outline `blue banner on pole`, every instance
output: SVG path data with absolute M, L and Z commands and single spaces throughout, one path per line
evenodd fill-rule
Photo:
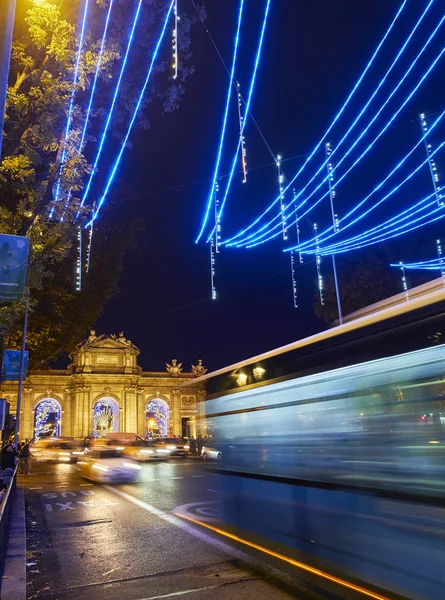
M 21 350 L 6 350 L 4 353 L 3 376 L 3 379 L 8 380 L 19 380 L 20 376 L 20 370 Z M 29 352 L 25 351 L 24 356 L 24 368 L 23 379 L 25 379 L 27 375 L 28 361 L 28 353 Z
M 29 238 L 25 237 L 5 234 L 0 234 L 0 302 L 14 302 L 22 299 L 26 282 L 27 263 L 28 259 Z

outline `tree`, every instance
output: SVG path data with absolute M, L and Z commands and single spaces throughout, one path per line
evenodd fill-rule
M 47 308 L 53 306 L 60 322 L 77 320 L 84 330 L 92 326 L 106 299 L 116 292 L 118 275 L 128 237 L 122 237 L 117 248 L 104 248 L 108 227 L 102 228 L 103 240 L 95 245 L 93 260 L 102 263 L 97 275 L 110 285 L 102 285 L 100 294 L 88 297 L 88 286 L 83 297 L 73 298 L 73 272 L 77 231 L 73 224 L 79 209 L 81 195 L 96 147 L 95 142 L 109 108 L 134 12 L 135 2 L 115 0 L 108 38 L 102 58 L 98 85 L 85 146 L 78 152 L 90 91 L 98 61 L 105 15 L 109 5 L 108 0 L 90 0 L 90 13 L 79 65 L 79 76 L 72 113 L 72 125 L 66 139 L 65 134 L 68 112 L 73 89 L 73 76 L 79 43 L 78 20 L 84 2 L 79 0 L 62 3 L 51 0 L 25 0 L 19 4 L 13 44 L 6 112 L 2 162 L 0 168 L 0 231 L 30 237 L 30 257 L 27 283 L 30 289 L 35 322 L 42 321 L 41 334 L 36 330 L 30 334 L 30 342 L 40 365 L 70 348 L 71 338 L 61 324 L 52 323 Z M 145 0 L 138 25 L 139 36 L 133 47 L 113 121 L 112 133 L 121 138 L 134 108 L 166 7 L 166 0 Z M 184 15 L 181 19 L 179 42 L 182 64 L 177 81 L 168 74 L 169 61 L 158 62 L 153 83 L 143 101 L 137 125 L 147 129 L 149 124 L 144 108 L 156 98 L 150 114 L 166 113 L 176 109 L 185 90 L 184 82 L 194 69 L 190 62 L 190 33 L 193 20 Z M 0 307 L 0 331 L 14 341 L 24 306 L 24 302 Z M 91 213 L 89 206 L 81 212 L 76 224 L 83 226 Z M 44 339 L 47 351 L 40 348 Z M 90 308 L 82 311 L 89 301 Z
M 348 255 L 339 255 L 336 260 L 343 317 L 368 305 L 378 302 L 403 291 L 400 277 L 395 269 L 388 266 L 392 262 L 396 262 L 396 257 L 387 247 L 372 251 L 352 253 Z M 314 312 L 328 323 L 338 320 L 338 310 L 334 279 L 332 271 L 332 265 L 330 257 L 326 257 L 322 263 L 322 268 L 325 273 L 329 270 L 329 274 L 324 276 L 324 283 L 323 292 L 324 304 L 321 305 L 318 296 L 314 306 Z M 409 283 L 411 287 L 425 282 L 429 276 L 413 272 L 409 272 Z

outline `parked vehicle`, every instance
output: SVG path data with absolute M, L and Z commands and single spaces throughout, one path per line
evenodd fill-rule
M 138 481 L 141 467 L 134 461 L 123 455 L 121 451 L 105 446 L 101 447 L 94 447 L 90 450 L 85 451 L 85 455 L 78 463 L 81 469 L 82 476 L 87 479 L 101 483 L 113 483 L 134 482 Z
M 43 438 L 38 440 L 31 445 L 30 450 L 33 459 L 39 462 L 60 462 L 73 463 L 77 462 L 78 458 L 84 454 L 78 443 L 73 438 L 65 437 L 53 437 L 51 438 Z

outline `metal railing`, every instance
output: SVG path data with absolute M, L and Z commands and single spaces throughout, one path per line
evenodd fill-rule
M 17 474 L 17 467 L 16 467 L 7 485 L 6 490 L 2 495 L 0 502 L 0 577 L 2 576 L 5 563 L 8 539 L 9 537 L 9 529 L 12 510 L 14 502 Z

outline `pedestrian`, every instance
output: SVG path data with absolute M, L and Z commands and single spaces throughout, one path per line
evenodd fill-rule
M 7 443 L 3 448 L 1 454 L 1 469 L 4 470 L 9 468 L 14 470 L 15 466 L 17 453 L 14 448 L 12 443 Z
M 29 444 L 24 443 L 20 449 L 19 456 L 21 473 L 24 474 L 30 474 L 31 470 L 30 463 L 30 451 Z
M 197 440 L 197 446 L 198 456 L 201 456 L 203 447 L 204 445 L 204 441 L 201 435 L 202 434 L 199 434 Z
M 196 455 L 196 441 L 192 435 L 189 440 L 189 446 L 191 455 L 194 456 Z

